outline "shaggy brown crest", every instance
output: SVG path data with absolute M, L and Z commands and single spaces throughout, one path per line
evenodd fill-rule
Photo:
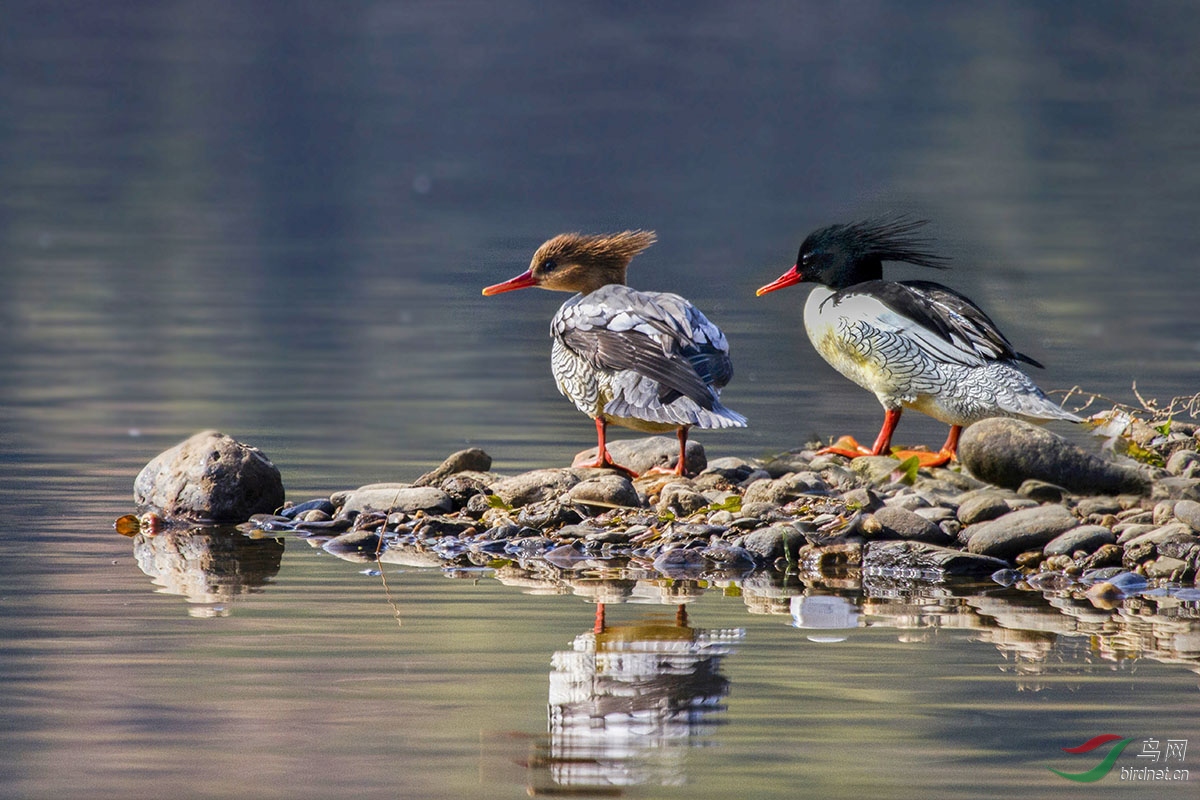
M 625 283 L 625 273 L 631 259 L 657 241 L 654 231 L 636 230 L 610 234 L 588 235 L 577 233 L 566 233 L 553 237 L 538 248 L 531 261 L 530 273 L 543 288 L 561 290 L 589 292 L 606 284 Z

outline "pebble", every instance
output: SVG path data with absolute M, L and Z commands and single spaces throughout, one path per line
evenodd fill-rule
M 633 480 L 617 471 L 586 468 L 539 469 L 509 477 L 491 472 L 492 458 L 478 447 L 457 452 L 411 483 L 372 484 L 284 508 L 281 496 L 245 515 L 241 529 L 251 536 L 295 534 L 343 559 L 476 570 L 481 568 L 551 574 L 600 568 L 684 580 L 740 580 L 743 590 L 770 593 L 768 583 L 819 573 L 830 587 L 868 579 L 894 588 L 896 581 L 940 582 L 962 576 L 990 579 L 1025 590 L 1082 594 L 1090 585 L 1093 604 L 1140 594 L 1149 583 L 1195 585 L 1200 558 L 1200 455 L 1142 430 L 1149 447 L 1175 447 L 1161 455 L 1173 469 L 1154 471 L 1114 466 L 1040 429 L 1003 419 L 978 423 L 963 433 L 961 467 L 899 472 L 900 461 L 886 456 L 849 459 L 799 450 L 760 459 L 724 458 L 709 462 L 697 441 L 688 443 L 688 477 L 654 474 Z M 678 443 L 668 436 L 612 442 L 613 459 L 637 469 L 673 465 Z M 1013 452 L 1016 443 L 1032 444 L 1046 452 Z M 996 462 L 1008 470 L 1001 477 L 989 471 Z M 199 436 L 207 442 L 222 435 L 207 431 Z M 1081 474 L 1101 483 L 1084 486 Z
M 1078 521 L 1065 506 L 1047 505 L 1012 512 L 990 521 L 965 528 L 962 533 L 967 539 L 969 552 L 1007 559 L 1013 558 L 1022 552 L 1035 548 L 1039 550 L 1056 537 L 1077 526 Z
M 1049 541 L 1043 548 L 1043 554 L 1047 556 L 1062 555 L 1071 555 L 1079 551 L 1083 551 L 1087 554 L 1092 554 L 1105 544 L 1115 544 L 1116 538 L 1111 530 L 1099 525 L 1083 525 L 1061 534 Z

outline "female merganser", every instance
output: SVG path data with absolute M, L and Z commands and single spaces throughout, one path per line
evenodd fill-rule
M 986 417 L 1007 416 L 1038 422 L 1052 420 L 1083 421 L 1052 402 L 1017 366 L 1020 361 L 1041 368 L 1037 361 L 1016 351 L 990 318 L 968 298 L 940 284 L 924 281 L 882 281 L 882 261 L 899 261 L 943 270 L 943 259 L 922 249 L 927 242 L 911 234 L 926 222 L 901 219 L 871 220 L 822 228 L 810 234 L 802 243 L 795 266 L 773 282 L 756 290 L 759 296 L 805 280 L 818 284 L 809 294 L 804 311 L 805 330 L 819 354 L 844 376 L 874 393 L 885 409 L 885 420 L 873 447 L 869 451 L 847 436 L 822 451 L 850 456 L 886 454 L 903 408 L 912 408 L 950 425 L 949 437 L 938 453 L 899 452 L 902 458 L 917 454 L 920 464 L 935 467 L 955 458 L 961 428 Z
M 577 293 L 563 304 L 552 320 L 552 369 L 559 391 L 596 422 L 598 453 L 595 463 L 575 466 L 610 467 L 634 474 L 613 462 L 606 449 L 606 427 L 609 422 L 645 432 L 676 430 L 681 450 L 673 473 L 684 474 L 688 430 L 693 424 L 705 428 L 745 427 L 745 418 L 721 405 L 718 392 L 733 376 L 725 335 L 686 299 L 671 293 L 635 291 L 624 284 L 631 259 L 656 241 L 654 232 L 637 230 L 608 235 L 561 234 L 547 241 L 535 252 L 529 269 L 515 278 L 483 289 L 484 296 L 530 287 Z

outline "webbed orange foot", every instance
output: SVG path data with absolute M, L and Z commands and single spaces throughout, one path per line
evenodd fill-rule
M 862 456 L 872 455 L 872 451 L 860 445 L 854 437 L 849 435 L 844 435 L 839 438 L 831 445 L 820 449 L 816 451 L 816 455 L 833 454 L 842 455 L 852 459 Z
M 891 457 L 904 461 L 912 457 L 916 457 L 920 467 L 941 467 L 956 459 L 955 453 L 944 448 L 935 453 L 924 450 L 906 450 L 898 448 L 891 453 Z

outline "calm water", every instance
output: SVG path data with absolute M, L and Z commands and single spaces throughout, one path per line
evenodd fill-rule
M 1200 771 L 1197 604 L 1143 599 L 1113 613 L 999 589 L 956 593 L 821 583 L 731 586 L 623 584 L 633 602 L 609 605 L 610 632 L 592 639 L 595 585 L 505 585 L 502 574 L 457 575 L 387 563 L 378 577 L 295 539 L 136 543 L 111 531 L 143 463 L 193 432 L 215 427 L 262 448 L 280 468 L 293 500 L 379 480 L 411 479 L 467 444 L 486 448 L 502 473 L 563 463 L 593 442 L 592 425 L 556 394 L 548 370 L 547 320 L 564 297 L 532 292 L 483 299 L 478 289 L 522 271 L 540 241 L 560 231 L 653 227 L 661 242 L 633 264 L 635 285 L 688 293 L 731 337 L 737 373 L 724 398 L 752 420 L 750 430 L 698 435 L 712 456 L 772 453 L 816 436 L 877 431 L 879 406 L 817 359 L 798 324 L 803 290 L 756 299 L 752 291 L 790 266 L 801 236 L 820 224 L 894 211 L 924 216 L 956 271 L 938 276 L 978 299 L 1022 350 L 1046 363 L 1044 389 L 1082 388 L 1120 403 L 1200 392 L 1196 217 L 1200 216 L 1200 7 L 1182 3 L 941 4 L 937 3 L 582 4 L 183 2 L 6 2 L 0 41 L 0 637 L 0 795 L 15 797 L 506 797 L 600 785 L 641 797 L 984 796 L 1082 791 L 1046 770 L 1085 771 L 1100 758 L 1060 751 L 1103 732 L 1135 739 L 1117 766 L 1138 767 L 1145 739 L 1189 739 L 1190 783 L 1154 784 L 1155 796 L 1193 796 Z M 902 423 L 900 439 L 937 445 L 945 431 L 915 415 Z M 1091 797 L 1133 792 L 1116 771 L 1086 789 Z M 847 627 L 833 632 L 794 626 L 823 616 Z M 588 709 L 619 709 L 600 727 Z

